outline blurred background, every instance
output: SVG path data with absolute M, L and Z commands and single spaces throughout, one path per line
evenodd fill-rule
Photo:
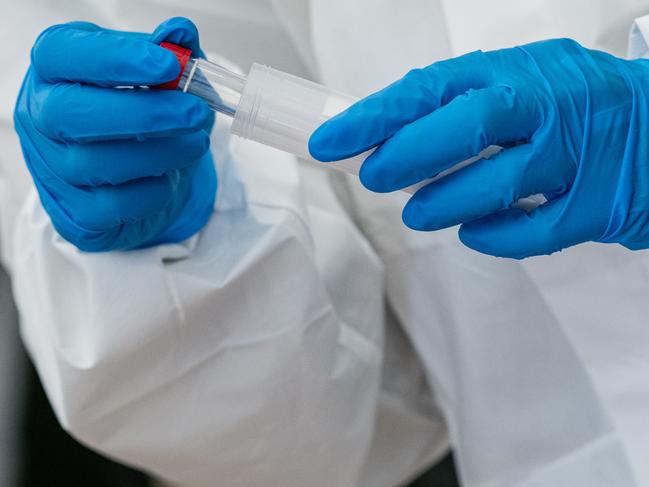
M 150 487 L 155 483 L 144 474 L 116 463 L 86 448 L 67 435 L 59 425 L 49 405 L 36 373 L 32 366 L 20 340 L 18 329 L 18 316 L 11 295 L 10 280 L 0 266 L 0 487 Z M 452 456 L 450 455 L 408 487 L 458 487 Z

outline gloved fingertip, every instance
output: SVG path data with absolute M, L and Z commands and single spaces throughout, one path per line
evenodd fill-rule
M 308 148 L 309 152 L 314 159 L 323 162 L 330 162 L 342 159 L 344 158 L 337 149 L 335 141 L 336 137 L 335 129 L 330 122 L 326 122 L 318 127 L 308 140 Z
M 411 198 L 405 206 L 402 212 L 402 220 L 405 225 L 409 228 L 413 230 L 420 231 L 428 231 L 429 229 L 424 222 L 423 215 L 423 211 L 419 204 Z
M 461 225 L 458 231 L 458 237 L 462 244 L 469 248 L 478 252 L 488 254 L 482 233 L 480 231 L 480 225 L 475 222 L 471 222 Z
M 516 249 L 517 246 L 508 245 L 508 239 L 506 235 L 499 234 L 495 233 L 491 227 L 491 222 L 496 217 L 491 216 L 465 223 L 461 225 L 458 234 L 459 240 L 468 248 L 480 253 L 494 257 L 508 258 L 512 259 L 521 260 L 529 256 Z
M 387 193 L 395 191 L 402 188 L 394 180 L 394 171 L 391 169 L 389 161 L 383 161 L 380 150 L 377 150 L 367 158 L 361 167 L 359 173 L 359 178 L 363 186 L 369 190 L 378 193 Z
M 383 193 L 387 192 L 383 183 L 382 171 L 378 168 L 374 168 L 366 162 L 361 167 L 359 174 L 359 179 L 362 185 L 367 189 L 373 192 L 379 193 Z
M 180 75 L 180 64 L 174 54 L 169 50 L 152 43 L 145 43 L 146 47 L 141 51 L 141 58 L 133 61 L 140 64 L 153 76 L 159 78 L 162 83 L 174 80 Z

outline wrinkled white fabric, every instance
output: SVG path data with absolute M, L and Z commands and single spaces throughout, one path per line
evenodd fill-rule
M 584 245 L 551 257 L 516 263 L 477 255 L 459 245 L 454 229 L 425 235 L 404 229 L 398 216 L 405 196 L 368 194 L 355 180 L 329 176 L 322 169 L 299 164 L 291 157 L 248 142 L 227 141 L 227 121 L 220 119 L 213 142 L 220 177 L 219 200 L 210 224 L 188 243 L 128 253 L 84 255 L 56 236 L 30 187 L 10 127 L 10 111 L 2 111 L 0 191 L 3 259 L 12 271 L 24 337 L 59 419 L 76 437 L 104 453 L 185 486 L 331 486 L 388 487 L 402 484 L 437 458 L 446 450 L 446 422 L 464 486 L 473 487 L 625 487 L 649 485 L 649 416 L 644 413 L 649 405 L 648 254 L 614 246 Z M 361 96 L 395 79 L 411 67 L 478 48 L 494 48 L 562 34 L 620 55 L 635 17 L 649 12 L 649 0 L 537 0 L 533 2 L 452 0 L 308 0 L 195 0 L 189 7 L 176 0 L 56 2 L 56 6 L 29 0 L 17 3 L 4 19 L 14 50 L 0 53 L 11 67 L 0 92 L 16 93 L 36 33 L 51 23 L 82 18 L 115 28 L 147 31 L 169 15 L 185 15 L 197 20 L 205 49 L 227 56 L 245 68 L 254 60 L 312 78 Z

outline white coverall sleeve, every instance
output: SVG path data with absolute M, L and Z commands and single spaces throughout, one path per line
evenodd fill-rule
M 385 321 L 382 265 L 341 207 L 322 171 L 298 169 L 293 158 L 249 143 L 238 146 L 234 165 L 220 117 L 212 143 L 219 176 L 218 204 L 213 217 L 200 236 L 187 243 L 125 253 L 83 254 L 56 236 L 34 193 L 11 122 L 14 99 L 29 62 L 27 53 L 39 32 L 48 25 L 78 18 L 125 30 L 148 31 L 161 19 L 184 14 L 198 20 L 205 49 L 231 49 L 224 53 L 242 65 L 258 60 L 299 75 L 308 72 L 265 0 L 202 2 L 189 8 L 180 1 L 159 2 L 153 19 L 150 3 L 120 0 L 103 9 L 93 2 L 53 4 L 27 0 L 15 4 L 10 15 L 0 19 L 0 35 L 14 47 L 0 53 L 5 70 L 0 82 L 0 256 L 11 273 L 24 338 L 59 420 L 74 436 L 100 452 L 187 487 L 323 486 L 392 487 L 415 475 L 446 451 L 446 433 L 414 352 L 395 322 Z M 233 33 L 251 43 L 229 43 Z M 385 346 L 382 332 L 389 327 Z
M 326 205 L 328 189 L 301 202 L 297 166 L 293 158 L 248 142 L 239 149 L 245 189 L 234 175 L 224 127 L 218 126 L 214 139 L 220 181 L 218 207 L 206 228 L 191 242 L 136 251 L 86 255 L 57 236 L 32 190 L 17 220 L 11 255 L 15 291 L 21 314 L 23 336 L 60 421 L 75 437 L 106 454 L 185 486 L 272 486 L 354 486 L 372 441 L 380 378 L 383 318 L 381 269 L 372 252 L 342 212 Z

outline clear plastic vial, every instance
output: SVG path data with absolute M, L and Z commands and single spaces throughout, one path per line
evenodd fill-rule
M 253 64 L 248 76 L 243 76 L 208 60 L 192 57 L 189 50 L 169 43 L 161 43 L 162 47 L 172 50 L 178 58 L 182 68 L 179 78 L 173 82 L 165 84 L 162 88 L 177 89 L 201 97 L 214 110 L 233 118 L 231 130 L 233 134 L 285 151 L 305 159 L 314 160 L 308 151 L 308 142 L 312 133 L 324 122 L 356 102 L 357 98 L 337 92 L 319 84 L 291 75 L 261 64 Z M 360 167 L 371 150 L 352 158 L 326 164 L 327 167 L 358 175 Z

